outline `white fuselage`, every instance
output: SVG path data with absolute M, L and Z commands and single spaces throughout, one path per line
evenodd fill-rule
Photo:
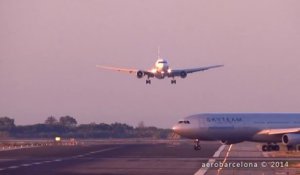
M 258 142 L 281 142 L 283 134 L 272 134 L 262 133 L 262 131 L 273 129 L 274 130 L 278 129 L 280 130 L 292 128 L 300 128 L 300 114 L 290 113 L 234 113 L 222 113 L 218 114 L 199 114 L 190 116 L 180 121 L 172 127 L 173 131 L 182 136 L 193 139 L 206 140 L 227 140 L 233 142 L 251 141 Z
M 168 76 L 169 71 L 170 71 L 168 63 L 165 59 L 158 59 L 155 64 L 155 66 L 152 70 L 152 71 L 155 75 L 156 78 L 161 79 L 166 78 L 164 77 Z

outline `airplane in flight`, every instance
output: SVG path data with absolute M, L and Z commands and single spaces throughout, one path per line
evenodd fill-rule
M 176 84 L 176 80 L 175 77 L 177 77 L 186 78 L 188 74 L 196 72 L 203 71 L 214 68 L 221 67 L 224 65 L 215 65 L 211 66 L 194 68 L 184 69 L 171 69 L 166 59 L 161 58 L 158 52 L 158 58 L 153 68 L 149 70 L 133 69 L 127 68 L 113 67 L 109 66 L 97 65 L 97 67 L 105 69 L 117 71 L 122 72 L 126 72 L 131 74 L 135 74 L 139 79 L 143 78 L 145 76 L 147 77 L 146 82 L 146 84 L 151 84 L 151 82 L 150 78 L 164 79 L 165 78 L 172 78 L 171 83 L 172 84 Z
M 198 114 L 186 117 L 173 126 L 172 130 L 181 136 L 195 140 L 194 150 L 201 150 L 200 140 L 207 141 L 216 141 L 218 140 L 223 144 L 229 145 L 247 141 L 267 143 L 262 145 L 262 151 L 279 151 L 280 147 L 277 143 L 282 143 L 287 146 L 288 150 L 295 148 L 300 142 L 300 113 L 219 113 L 206 113 L 202 114 Z

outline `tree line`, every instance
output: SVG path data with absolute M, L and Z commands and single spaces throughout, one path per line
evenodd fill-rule
M 0 138 L 6 138 L 10 137 L 15 138 L 53 138 L 57 136 L 68 138 L 163 138 L 168 138 L 171 134 L 171 129 L 163 129 L 155 127 L 146 127 L 142 121 L 137 127 L 135 127 L 122 123 L 118 123 L 118 122 L 110 124 L 102 123 L 98 123 L 82 124 L 78 125 L 77 120 L 73 117 L 68 115 L 57 118 L 53 116 L 47 117 L 44 123 L 35 124 L 29 125 L 15 125 L 14 119 L 7 117 L 0 117 Z

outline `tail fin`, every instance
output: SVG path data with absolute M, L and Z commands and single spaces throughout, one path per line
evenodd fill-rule
M 157 58 L 160 59 L 161 58 L 160 55 L 160 46 L 158 46 L 157 50 L 158 48 L 157 53 Z

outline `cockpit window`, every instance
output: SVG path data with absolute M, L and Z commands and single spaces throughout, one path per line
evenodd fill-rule
M 158 63 L 164 64 L 168 63 L 165 61 L 159 61 Z
M 190 124 L 190 121 L 186 120 L 181 120 L 177 123 L 182 124 Z

